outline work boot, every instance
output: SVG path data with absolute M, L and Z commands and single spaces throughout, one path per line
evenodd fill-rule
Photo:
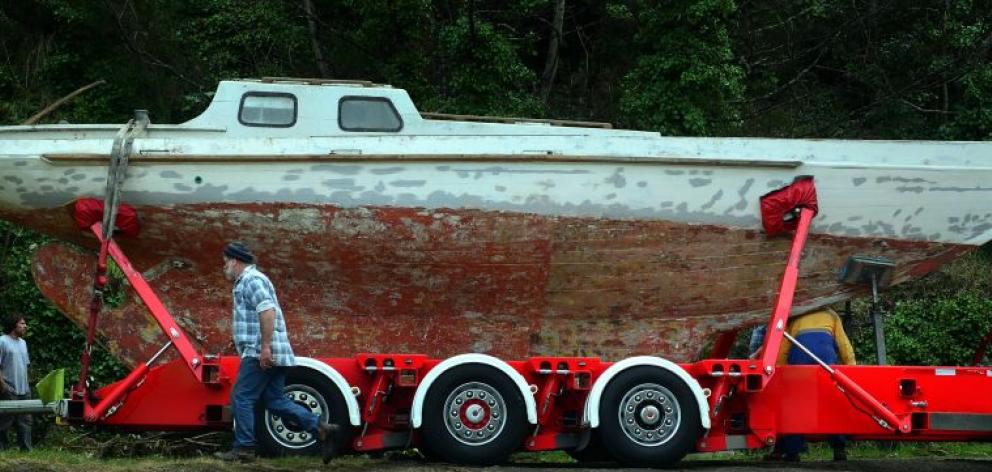
M 256 457 L 255 450 L 252 448 L 241 448 L 237 449 L 234 449 L 222 452 L 213 453 L 215 458 L 226 462 L 250 463 L 255 461 Z
M 321 455 L 324 464 L 328 464 L 333 458 L 336 452 L 335 448 L 336 436 L 340 429 L 339 425 L 325 422 L 318 425 L 318 436 L 321 441 Z
M 783 455 L 781 451 L 773 451 L 763 456 L 762 460 L 770 462 L 778 462 L 783 461 Z

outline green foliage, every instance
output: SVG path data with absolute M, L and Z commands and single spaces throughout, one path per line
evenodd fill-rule
M 337 78 L 369 79 L 405 87 L 426 110 L 480 114 L 539 115 L 618 122 L 626 126 L 671 134 L 953 139 L 988 139 L 992 134 L 992 66 L 989 62 L 992 3 L 968 1 L 849 2 L 838 0 L 774 0 L 738 3 L 731 0 L 621 1 L 566 1 L 562 35 L 554 58 L 547 56 L 555 2 L 545 0 L 484 1 L 480 0 L 359 2 L 351 0 L 312 0 L 314 16 L 308 16 L 301 2 L 241 2 L 230 0 L 132 2 L 125 0 L 25 0 L 0 4 L 0 121 L 17 122 L 61 96 L 99 78 L 109 82 L 50 115 L 48 121 L 123 122 L 135 107 L 149 109 L 155 122 L 176 122 L 192 117 L 206 105 L 219 78 L 321 75 L 312 39 L 325 59 L 327 73 Z M 538 95 L 543 69 L 552 58 L 558 69 L 547 102 Z
M 992 297 L 964 293 L 954 298 L 940 298 L 933 300 L 899 300 L 884 319 L 887 353 L 890 364 L 907 365 L 971 365 L 977 347 L 985 334 L 992 330 Z M 856 332 L 854 339 L 860 363 L 876 363 L 873 331 L 867 327 Z
M 172 39 L 177 47 L 182 45 L 191 60 L 190 68 L 196 71 L 200 81 L 212 83 L 222 79 L 243 76 L 285 76 L 285 71 L 302 69 L 297 63 L 309 60 L 309 55 L 293 53 L 308 50 L 306 24 L 298 20 L 299 11 L 287 2 L 244 2 L 236 0 L 196 0 L 182 2 L 188 20 L 175 24 L 176 30 Z M 166 9 L 171 2 L 159 2 L 150 14 Z
M 15 311 L 27 315 L 29 328 L 25 338 L 28 344 L 31 358 L 30 378 L 33 383 L 55 368 L 66 368 L 66 386 L 77 381 L 79 374 L 79 360 L 85 339 L 84 333 L 57 310 L 42 296 L 33 280 L 31 271 L 32 255 L 37 247 L 47 241 L 45 237 L 0 220 L 0 236 L 3 242 L 0 254 L 0 305 L 7 311 Z M 126 374 L 126 368 L 99 346 L 93 353 L 91 364 L 91 374 L 99 385 L 121 378 Z
M 440 34 L 440 54 L 449 70 L 448 78 L 441 88 L 436 105 L 437 109 L 458 113 L 508 115 L 523 115 L 541 113 L 541 105 L 529 90 L 536 77 L 534 73 L 522 64 L 514 45 L 491 24 L 484 21 L 461 18 L 454 24 L 443 28 Z
M 632 69 L 624 78 L 621 106 L 625 122 L 636 128 L 657 130 L 664 134 L 710 135 L 729 131 L 738 121 L 738 113 L 734 104 L 743 96 L 743 71 L 734 63 L 726 19 L 736 9 L 732 0 L 684 0 L 659 4 L 652 2 L 631 2 L 628 9 L 615 7 L 610 10 L 629 22 L 634 29 L 633 42 L 641 52 Z
M 441 5 L 423 1 L 408 0 L 392 2 L 358 2 L 340 6 L 339 15 L 321 21 L 321 35 L 334 37 L 323 44 L 335 70 L 345 71 L 344 77 L 373 78 L 403 86 L 415 97 L 421 109 L 453 113 L 507 115 L 540 115 L 546 112 L 533 92 L 536 74 L 525 62 L 531 58 L 535 39 L 533 34 L 513 31 L 507 24 L 520 22 L 519 14 L 547 6 L 547 1 L 531 0 L 515 2 L 513 13 L 492 9 L 477 8 L 472 3 L 458 2 Z
M 884 324 L 888 360 L 890 364 L 911 365 L 970 365 L 981 340 L 992 328 L 992 262 L 992 243 L 958 260 L 943 269 L 924 278 L 894 287 L 883 295 L 885 311 Z M 850 334 L 860 363 L 872 364 L 876 362 L 874 335 L 870 322 L 864 316 L 860 316 Z M 853 312 L 866 314 L 868 309 L 867 300 L 862 299 L 853 305 Z
M 929 365 L 936 364 L 969 365 L 977 347 L 984 334 L 992 330 L 992 299 L 974 294 L 966 294 L 950 299 L 942 299 L 931 302 L 924 300 L 903 300 L 896 305 L 895 315 L 886 322 L 892 334 L 890 342 L 893 357 L 898 363 L 912 365 Z
M 914 139 L 988 139 L 992 125 L 987 107 L 992 94 L 989 65 L 992 3 L 967 0 L 940 2 L 914 0 L 895 2 L 853 2 L 838 0 L 771 0 L 764 2 L 749 2 L 736 18 L 733 32 L 735 52 L 747 73 L 746 85 L 750 91 L 744 105 L 746 127 L 761 135 Z

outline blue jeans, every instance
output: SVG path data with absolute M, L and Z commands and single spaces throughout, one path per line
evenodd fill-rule
M 253 357 L 241 358 L 237 379 L 231 394 L 231 403 L 235 421 L 233 449 L 250 448 L 256 447 L 256 439 L 254 427 L 254 415 L 256 403 L 260 400 L 265 407 L 273 414 L 295 423 L 316 436 L 318 428 L 319 416 L 286 398 L 284 391 L 287 368 L 278 366 L 265 370 L 260 367 L 259 360 Z
M 835 340 L 831 334 L 826 332 L 818 331 L 801 332 L 796 336 L 796 340 L 802 344 L 821 360 L 829 365 L 833 365 L 839 362 L 838 348 Z M 796 346 L 792 346 L 788 352 L 787 363 L 790 365 L 817 365 L 814 359 L 808 355 Z
M 22 451 L 30 451 L 32 448 L 32 438 L 31 434 L 32 426 L 32 416 L 27 414 L 22 414 L 18 415 L 0 415 L 0 450 L 8 448 L 8 431 L 12 423 L 16 426 L 18 445 Z M 0 395 L 0 400 L 25 400 L 30 399 L 30 393 L 21 395 L 15 394 L 8 391 Z
M 803 450 L 806 442 L 804 436 L 800 435 L 784 435 L 780 441 L 781 451 L 787 456 L 798 456 Z M 846 447 L 846 436 L 841 435 L 828 436 L 827 441 L 835 452 L 838 450 L 844 451 Z

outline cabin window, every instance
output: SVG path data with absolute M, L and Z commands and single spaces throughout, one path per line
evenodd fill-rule
M 341 98 L 339 105 L 339 125 L 342 130 L 349 131 L 380 132 L 396 132 L 402 128 L 403 123 L 398 113 L 390 100 L 380 97 L 364 97 L 350 96 Z
M 297 117 L 297 100 L 294 95 L 286 93 L 262 92 L 248 92 L 243 95 L 241 100 L 238 118 L 240 123 L 246 126 L 267 127 L 290 127 L 295 124 Z

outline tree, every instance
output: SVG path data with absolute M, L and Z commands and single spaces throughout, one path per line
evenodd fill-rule
M 612 15 L 630 26 L 633 33 L 631 40 L 640 52 L 634 62 L 634 66 L 623 79 L 622 120 L 636 128 L 657 130 L 665 134 L 709 135 L 725 133 L 736 129 L 738 112 L 733 102 L 739 100 L 744 93 L 743 72 L 734 62 L 728 30 L 728 17 L 736 8 L 732 0 L 683 0 L 663 3 L 636 1 L 613 5 Z
M 948 0 L 944 2 L 906 1 L 775 0 L 766 2 L 746 2 L 734 24 L 733 35 L 736 53 L 747 72 L 749 95 L 745 102 L 745 130 L 760 135 L 863 138 L 933 139 L 989 139 L 992 128 L 988 104 L 992 94 L 990 51 L 992 44 L 992 4 L 967 0 Z

